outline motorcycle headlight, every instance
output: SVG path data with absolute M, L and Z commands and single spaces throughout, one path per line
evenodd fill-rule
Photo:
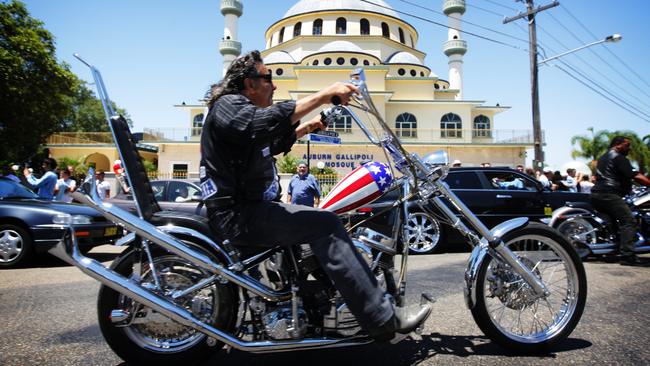
M 72 215 L 65 213 L 58 213 L 53 218 L 53 223 L 63 225 L 75 224 L 79 225 L 84 224 L 91 224 L 92 222 L 91 217 L 84 215 Z

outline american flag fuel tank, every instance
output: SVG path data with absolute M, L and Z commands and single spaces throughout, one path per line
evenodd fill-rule
M 390 185 L 392 181 L 392 176 L 389 167 L 380 162 L 368 162 L 346 175 L 330 192 L 321 203 L 319 207 L 340 214 L 355 209 L 372 201 L 379 197 Z

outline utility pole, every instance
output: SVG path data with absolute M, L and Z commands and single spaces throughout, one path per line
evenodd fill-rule
M 558 0 L 552 3 L 547 5 L 535 8 L 534 5 L 534 0 L 525 0 L 527 7 L 527 11 L 512 17 L 504 19 L 502 23 L 506 24 L 515 20 L 527 17 L 529 25 L 529 50 L 531 78 L 532 113 L 533 127 L 534 149 L 533 169 L 540 170 L 543 168 L 544 158 L 542 147 L 542 137 L 539 100 L 538 72 L 537 53 L 537 44 L 535 16 L 537 13 L 559 5 Z

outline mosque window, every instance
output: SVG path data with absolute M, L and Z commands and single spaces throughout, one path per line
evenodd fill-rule
M 316 19 L 313 23 L 313 29 L 312 34 L 315 35 L 320 35 L 322 34 L 323 20 L 321 19 Z
M 420 74 L 421 77 L 425 77 L 425 73 L 421 71 Z
M 329 130 L 341 133 L 352 133 L 352 116 L 345 109 L 339 118 L 334 119 L 334 121 L 328 126 L 328 130 Z
M 317 59 L 316 58 L 313 62 L 313 65 L 316 66 L 319 64 L 319 60 Z
M 283 27 L 282 27 L 279 33 L 279 38 L 278 43 L 282 43 L 283 41 L 285 28 Z
M 398 29 L 400 42 L 403 44 L 405 44 L 405 39 L 403 29 L 402 31 L 401 27 Z
M 363 65 L 365 66 L 369 66 L 370 64 L 371 63 L 367 60 L 363 60 Z
M 350 59 L 350 63 L 353 65 L 357 65 L 358 63 L 358 59 L 353 57 L 353 58 Z
M 345 18 L 341 17 L 339 17 L 336 21 L 336 34 L 346 34 L 347 23 Z
M 410 40 L 410 44 L 413 49 L 414 47 L 414 43 L 412 35 L 409 35 Z
M 200 113 L 193 118 L 192 130 L 191 135 L 193 136 L 197 136 L 201 134 L 202 126 L 203 126 L 204 114 Z
M 453 37 L 454 40 L 458 39 L 458 37 L 459 36 L 455 35 Z
M 283 74 L 283 70 L 282 68 L 278 68 L 276 71 L 276 75 L 281 76 Z
M 369 35 L 370 33 L 370 24 L 368 20 L 364 18 L 363 17 L 360 21 L 360 34 L 363 35 Z
M 410 75 L 414 77 L 418 74 L 417 73 L 416 70 L 412 70 L 414 69 L 410 70 Z
M 475 117 L 473 124 L 474 124 L 473 129 L 473 137 L 491 137 L 490 124 L 490 120 L 487 116 L 483 115 L 478 115 L 480 116 Z
M 397 136 L 401 137 L 416 138 L 417 136 L 417 121 L 415 116 L 409 113 L 403 113 L 397 116 L 395 124 Z
M 437 89 L 441 89 L 440 88 L 439 84 L 435 83 L 434 85 L 434 89 L 439 90 Z
M 331 58 L 327 57 L 329 58 L 325 58 L 324 60 L 324 64 L 326 65 L 330 65 L 332 61 Z
M 342 57 L 337 58 L 337 61 L 336 61 L 338 65 L 343 65 L 345 63 L 345 59 Z
M 401 68 L 398 70 L 398 74 L 401 76 L 404 76 L 406 72 L 405 69 Z
M 293 37 L 297 37 L 301 35 L 301 32 L 302 24 L 303 23 L 299 22 L 295 24 L 293 32 Z
M 440 125 L 441 131 L 441 138 L 462 138 L 462 122 L 461 118 L 456 114 L 452 113 L 448 113 L 442 116 Z
M 383 21 L 381 25 L 382 31 L 382 36 L 386 38 L 390 38 L 390 33 L 388 24 L 384 22 Z

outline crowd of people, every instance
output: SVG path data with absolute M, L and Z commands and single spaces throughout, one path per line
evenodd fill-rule
M 86 177 L 75 174 L 74 167 L 69 165 L 64 168 L 59 168 L 55 159 L 49 158 L 45 158 L 41 165 L 41 174 L 35 173 L 33 168 L 28 167 L 24 167 L 21 174 L 17 174 L 20 169 L 18 165 L 8 166 L 2 166 L 0 177 L 4 179 L 8 179 L 21 184 L 33 190 L 41 199 L 71 203 L 73 199 L 72 193 L 78 188 L 79 184 Z M 104 180 L 105 172 L 99 169 L 96 174 L 96 186 L 98 194 L 101 199 L 110 197 L 110 183 Z

